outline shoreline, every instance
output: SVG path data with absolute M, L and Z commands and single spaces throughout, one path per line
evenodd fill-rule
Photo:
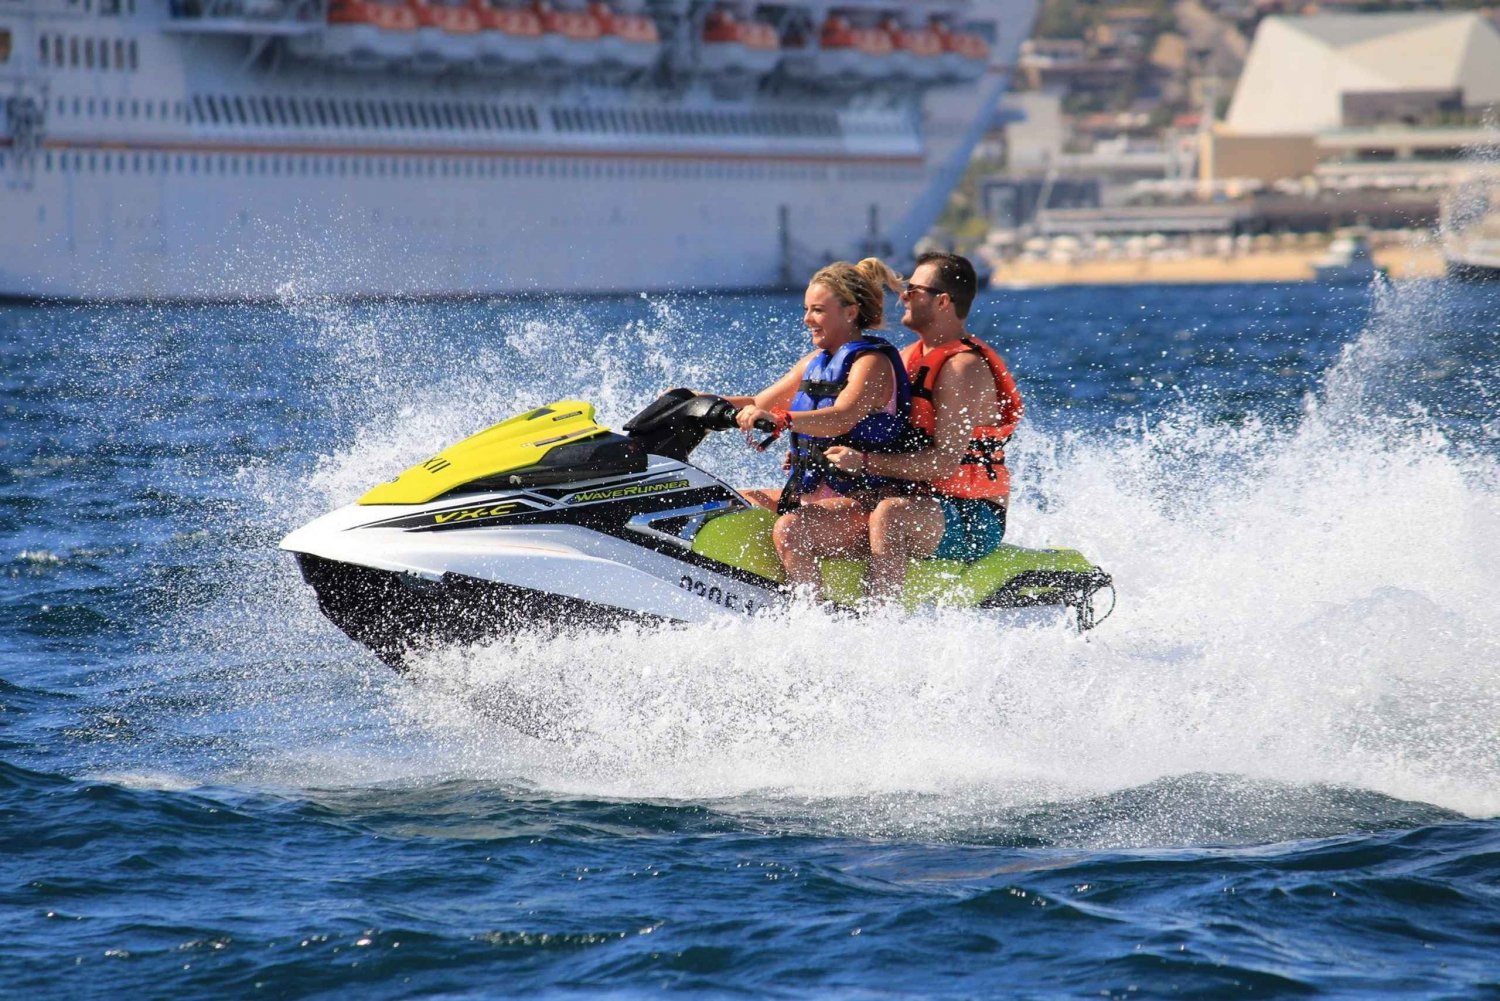
M 1316 281 L 1315 265 L 1324 254 L 1325 248 L 1270 250 L 1225 256 L 1187 256 L 1172 258 L 1101 259 L 1065 261 L 1015 259 L 1001 262 L 993 268 L 990 288 L 1027 288 L 1066 285 L 1199 284 L 1278 284 Z M 1434 246 L 1393 246 L 1373 250 L 1373 261 L 1393 280 L 1444 278 L 1446 271 L 1442 251 Z

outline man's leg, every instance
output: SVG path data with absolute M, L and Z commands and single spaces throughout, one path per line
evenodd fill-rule
M 943 509 L 937 500 L 924 497 L 894 497 L 881 500 L 869 518 L 869 542 L 871 555 L 867 580 L 870 597 L 888 601 L 899 596 L 903 588 L 909 563 L 913 559 L 929 556 L 937 547 L 943 536 L 945 525 Z
M 804 503 L 796 510 L 780 517 L 774 527 L 773 538 L 777 551 L 787 572 L 788 582 L 795 586 L 817 588 L 821 587 L 821 575 L 818 561 L 820 557 L 862 558 L 867 550 L 867 520 L 860 506 L 851 498 L 833 498 Z

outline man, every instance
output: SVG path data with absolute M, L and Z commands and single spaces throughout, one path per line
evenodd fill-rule
M 1003 537 L 1010 476 L 1004 465 L 1003 446 L 1021 417 L 1023 404 L 1015 383 L 998 354 L 964 328 L 978 286 L 972 263 L 959 254 L 924 253 L 900 295 L 906 308 L 902 320 L 920 339 L 902 353 L 912 385 L 912 421 L 930 436 L 931 445 L 918 451 L 895 454 L 870 454 L 838 446 L 826 450 L 827 460 L 842 471 L 915 481 L 911 494 L 880 500 L 869 519 L 870 563 L 868 589 L 872 598 L 889 599 L 900 595 L 910 560 L 927 556 L 971 561 L 992 553 Z

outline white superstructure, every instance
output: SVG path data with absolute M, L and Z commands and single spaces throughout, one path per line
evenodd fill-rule
M 0 0 L 0 297 L 234 299 L 287 294 L 418 295 L 764 287 L 797 280 L 829 258 L 906 250 L 930 226 L 998 99 L 1010 56 L 1030 29 L 1034 0 L 805 0 L 771 3 L 712 0 L 575 0 Z

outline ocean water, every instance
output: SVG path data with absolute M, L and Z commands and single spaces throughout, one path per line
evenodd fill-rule
M 1013 542 L 1076 546 L 1115 575 L 1119 606 L 1092 634 L 962 614 L 833 621 L 812 608 L 683 629 L 533 636 L 431 654 L 399 678 L 324 621 L 277 539 L 458 437 L 549 399 L 585 397 L 616 427 L 665 386 L 754 390 L 805 350 L 797 296 L 699 296 L 385 304 L 304 300 L 235 307 L 6 307 L 0 310 L 0 882 L 0 996 L 69 998 L 912 997 L 1499 997 L 1500 969 L 1500 290 L 1440 282 L 1394 286 L 1082 289 L 989 294 L 973 322 L 1010 360 L 1029 411 L 1014 447 Z M 777 463 L 723 434 L 700 450 L 701 463 L 747 485 L 774 483 Z M 506 727 L 502 693 L 520 693 L 549 721 L 541 740 Z

